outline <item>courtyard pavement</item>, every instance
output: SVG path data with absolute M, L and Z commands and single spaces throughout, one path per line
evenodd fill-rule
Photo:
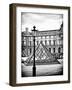
M 36 65 L 36 76 L 47 76 L 58 75 L 62 75 L 63 73 L 63 64 L 61 60 L 61 64 L 57 64 L 43 65 Z M 32 77 L 33 75 L 33 66 L 32 65 L 30 66 L 26 66 L 22 63 L 21 69 L 22 71 L 22 76 L 25 77 Z

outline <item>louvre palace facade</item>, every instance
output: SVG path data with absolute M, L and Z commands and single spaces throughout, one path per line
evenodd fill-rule
M 60 59 L 61 58 L 63 58 L 63 23 L 62 23 L 59 30 L 48 30 L 40 31 L 38 30 L 35 35 L 35 49 L 39 44 L 40 42 L 46 47 L 51 54 L 56 56 L 56 57 Z M 33 35 L 34 35 L 33 31 L 31 32 L 28 31 L 28 28 L 26 28 L 26 30 L 21 33 L 22 37 L 22 41 L 21 44 L 22 42 L 21 47 L 22 53 L 22 57 L 26 57 L 30 56 L 33 52 L 33 45 L 34 47 L 33 42 Z

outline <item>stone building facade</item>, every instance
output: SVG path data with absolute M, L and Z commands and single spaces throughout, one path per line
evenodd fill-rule
M 63 23 L 62 23 L 59 30 L 51 30 L 37 31 L 35 35 L 35 47 L 37 47 L 37 45 L 41 42 L 42 42 L 44 46 L 48 49 L 50 53 L 54 55 L 58 58 L 63 58 Z M 34 36 L 33 32 L 29 32 L 28 29 L 28 28 L 26 28 L 26 31 L 22 32 L 22 57 L 26 57 L 30 56 L 33 52 L 33 34 Z

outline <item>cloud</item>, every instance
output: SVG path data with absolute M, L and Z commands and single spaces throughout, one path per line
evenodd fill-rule
M 37 29 L 42 31 L 43 30 L 48 30 L 59 29 L 63 19 L 63 15 L 61 14 L 53 14 L 47 13 L 49 14 L 37 13 L 24 13 L 26 12 L 22 13 L 21 17 L 22 15 L 21 20 L 22 26 L 22 30 L 26 30 L 25 29 L 27 26 L 31 32 L 31 30 L 34 25 L 38 28 Z

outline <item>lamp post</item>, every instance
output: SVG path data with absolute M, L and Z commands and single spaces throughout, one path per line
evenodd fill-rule
M 33 61 L 33 76 L 36 76 L 36 71 L 35 58 L 35 35 L 36 31 L 39 31 L 35 29 L 37 27 L 33 26 L 33 30 L 32 30 L 34 35 L 33 36 L 33 46 L 34 44 L 33 53 L 34 58 Z

